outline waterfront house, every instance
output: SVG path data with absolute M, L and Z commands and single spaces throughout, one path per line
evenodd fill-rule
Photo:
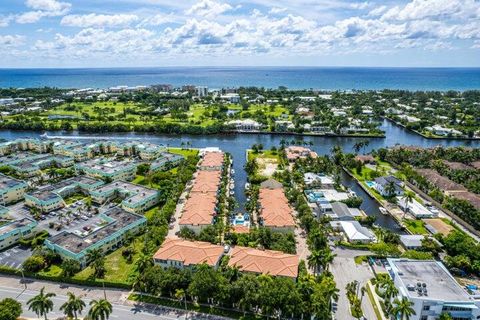
M 235 131 L 242 132 L 256 132 L 260 131 L 263 127 L 264 126 L 260 123 L 254 120 L 250 119 L 245 119 L 241 120 L 234 120 L 227 122 L 227 125 L 232 127 Z
M 392 196 L 400 196 L 404 193 L 403 186 L 403 182 L 401 181 L 397 178 L 393 176 L 389 175 L 389 176 L 375 178 L 375 182 L 374 186 L 375 190 L 385 197 Z
M 333 229 L 339 231 L 343 232 L 348 242 L 353 243 L 364 243 L 362 244 L 370 243 L 376 241 L 376 237 L 370 230 L 363 226 L 357 221 L 332 221 L 330 223 Z
M 294 231 L 295 223 L 293 216 L 293 211 L 289 204 L 288 200 L 285 195 L 282 184 L 275 180 L 269 179 L 261 184 L 259 194 L 259 218 L 260 224 L 275 231 L 286 232 Z

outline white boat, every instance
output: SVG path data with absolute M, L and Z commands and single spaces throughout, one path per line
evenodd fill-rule
M 230 193 L 231 197 L 232 196 L 235 194 L 234 190 L 231 190 Z
M 388 215 L 389 214 L 387 210 L 385 208 L 381 207 L 379 207 L 380 212 L 384 215 Z
M 46 132 L 41 135 L 39 136 L 42 138 L 48 138 L 48 136 Z
M 245 183 L 245 190 L 249 190 L 250 189 L 250 185 L 247 181 L 247 183 Z
M 235 170 L 233 169 L 231 169 L 231 174 L 234 175 L 235 174 Z

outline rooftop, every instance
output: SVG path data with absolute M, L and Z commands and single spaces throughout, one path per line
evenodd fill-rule
M 93 226 L 93 230 L 86 235 L 82 234 L 77 230 L 77 232 L 70 232 L 64 231 L 48 239 L 50 243 L 57 245 L 73 253 L 77 254 L 89 248 L 96 243 L 110 236 L 124 228 L 134 223 L 142 220 L 146 220 L 144 217 L 124 210 L 119 207 L 115 207 L 99 216 L 106 218 L 103 223 L 97 223 L 97 225 Z
M 434 170 L 430 169 L 417 169 L 416 171 L 422 176 L 429 181 L 434 185 L 440 189 L 446 191 L 466 191 L 466 188 L 459 184 L 454 182 L 447 178 L 442 176 Z
M 212 223 L 212 219 L 216 213 L 216 210 L 215 212 L 217 200 L 216 193 L 212 192 L 204 193 L 192 192 L 189 196 L 184 206 L 181 218 L 179 224 L 182 225 L 208 225 Z
M 19 180 L 0 174 L 0 189 L 3 190 L 8 188 L 12 188 L 18 185 L 26 184 L 23 181 Z
M 224 159 L 224 153 L 220 151 L 206 151 L 203 156 L 203 158 L 200 162 L 200 166 L 207 167 L 218 167 L 222 166 Z
M 194 265 L 205 263 L 211 266 L 215 266 L 224 252 L 224 248 L 221 246 L 212 244 L 207 242 L 191 241 L 180 239 L 167 238 L 158 250 L 153 257 L 154 259 L 163 260 L 181 261 L 185 266 Z
M 125 201 L 130 202 L 138 202 L 148 197 L 158 194 L 157 190 L 149 188 L 139 185 L 127 182 L 121 181 L 116 181 L 109 184 L 101 186 L 94 191 L 96 193 L 108 193 L 114 191 L 128 194 Z
M 107 174 L 112 174 L 125 169 L 136 165 L 135 161 L 130 160 L 126 160 L 120 161 L 118 160 L 101 158 L 102 159 L 94 159 L 83 162 L 78 164 L 78 166 L 83 167 L 89 168 L 95 170 L 100 171 Z
M 395 277 L 399 277 L 400 282 L 403 286 L 404 293 L 413 298 L 420 296 L 417 290 L 409 290 L 408 287 L 416 287 L 418 283 L 426 285 L 427 295 L 422 294 L 426 299 L 446 301 L 447 302 L 463 302 L 470 301 L 470 297 L 456 281 L 447 270 L 441 262 L 430 260 L 426 260 L 388 259 L 389 264 Z
M 233 248 L 228 265 L 238 267 L 241 271 L 252 272 L 262 274 L 268 274 L 274 276 L 282 276 L 296 278 L 298 274 L 299 257 L 296 255 L 287 254 L 282 252 L 269 250 L 262 250 L 251 248 L 237 246 Z
M 193 186 L 191 192 L 203 192 L 201 193 L 210 192 L 217 192 L 219 188 L 220 184 L 221 177 L 221 173 L 219 170 L 209 171 L 200 170 L 198 172 Z
M 261 188 L 259 194 L 259 202 L 261 206 L 261 215 L 263 222 L 265 226 L 276 227 L 290 227 L 296 225 L 292 215 L 293 212 L 284 193 L 283 189 L 273 189 Z

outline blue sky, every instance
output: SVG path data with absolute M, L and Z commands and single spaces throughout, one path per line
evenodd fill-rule
M 417 0 L 407 1 L 389 0 L 385 1 L 321 0 L 176 0 L 3 0 L 0 9 L 0 68 L 21 67 L 124 67 L 147 66 L 399 66 L 433 66 L 437 67 L 480 66 L 480 0 Z

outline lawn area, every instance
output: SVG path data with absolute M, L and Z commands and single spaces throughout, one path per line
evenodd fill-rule
M 247 150 L 247 156 L 249 161 L 255 159 L 263 158 L 266 159 L 266 158 L 271 159 L 275 159 L 279 161 L 280 161 L 280 157 L 278 152 L 276 151 L 268 150 L 264 150 L 257 153 L 255 153 L 251 150 Z
M 371 289 L 370 285 L 366 285 L 367 290 L 367 294 L 369 298 L 371 304 L 374 310 L 376 317 L 378 320 L 382 320 L 383 319 L 382 315 L 383 311 L 379 310 L 378 305 L 375 303 L 374 294 Z
M 135 273 L 135 261 L 140 254 L 144 244 L 143 239 L 142 241 L 141 237 L 134 240 L 131 245 L 134 247 L 135 251 L 132 261 L 132 263 L 128 263 L 122 255 L 122 251 L 126 248 L 122 247 L 114 251 L 106 256 L 105 266 L 106 270 L 105 278 L 103 280 L 110 282 L 125 283 L 131 283 L 131 278 Z M 74 276 L 74 279 L 81 280 L 93 279 L 93 268 L 87 267 Z
M 85 195 L 76 193 L 70 196 L 65 199 L 64 200 L 67 205 L 69 205 L 79 200 L 81 200 L 87 198 Z
M 420 234 L 418 235 L 428 234 L 428 230 L 425 227 L 425 225 L 423 221 L 422 220 L 404 219 L 403 222 L 405 226 L 408 230 L 414 234 Z
M 187 158 L 191 156 L 197 156 L 199 152 L 198 149 L 193 149 L 175 148 L 168 148 L 168 152 L 181 155 Z
M 57 277 L 61 276 L 63 270 L 60 266 L 56 265 L 51 265 L 50 267 L 39 272 L 38 274 L 44 276 L 53 277 Z

